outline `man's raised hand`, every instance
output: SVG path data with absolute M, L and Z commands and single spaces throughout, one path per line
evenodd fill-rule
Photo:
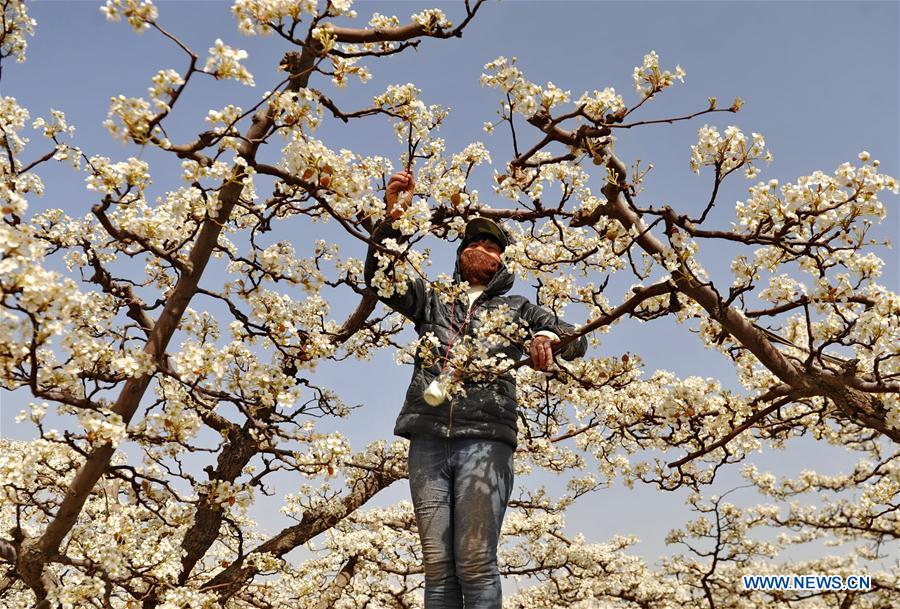
M 413 174 L 410 170 L 405 170 L 394 174 L 390 179 L 386 189 L 385 197 L 387 214 L 389 218 L 396 219 L 409 205 L 415 185 Z M 408 196 L 399 197 L 400 193 L 409 193 Z M 399 199 L 400 207 L 396 207 Z

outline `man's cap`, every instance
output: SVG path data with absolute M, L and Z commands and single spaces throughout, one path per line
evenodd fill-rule
M 503 228 L 493 221 L 486 218 L 478 217 L 469 221 L 466 225 L 463 243 L 465 245 L 478 240 L 486 238 L 493 240 L 500 246 L 502 252 L 510 244 L 510 240 Z

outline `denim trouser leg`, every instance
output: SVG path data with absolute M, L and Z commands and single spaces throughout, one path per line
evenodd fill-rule
M 497 559 L 497 549 L 502 522 L 513 484 L 513 448 L 502 441 L 485 439 L 448 439 L 435 436 L 416 435 L 411 439 L 409 453 L 409 481 L 422 546 L 425 571 L 425 609 L 462 609 L 465 598 L 465 609 L 501 609 L 502 598 Z

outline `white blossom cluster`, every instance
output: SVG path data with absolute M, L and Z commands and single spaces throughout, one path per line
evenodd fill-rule
M 217 79 L 233 79 L 243 84 L 255 86 L 252 74 L 240 62 L 249 56 L 246 51 L 228 46 L 222 40 L 217 38 L 213 47 L 209 47 L 209 55 L 204 66 L 204 71 L 213 75 Z
M 65 134 L 70 137 L 74 137 L 75 127 L 68 124 L 64 113 L 58 110 L 51 110 L 51 119 L 48 123 L 44 118 L 38 117 L 31 126 L 35 129 L 43 129 L 43 136 L 49 139 L 54 139 L 60 134 Z
M 347 84 L 348 75 L 354 75 L 363 83 L 368 82 L 372 76 L 367 67 L 358 65 L 359 57 L 343 56 L 331 53 L 336 48 L 346 54 L 354 54 L 359 52 L 358 46 L 353 44 L 337 44 L 337 37 L 330 22 L 323 25 L 313 28 L 312 36 L 321 46 L 321 53 L 326 54 L 332 65 L 332 84 L 338 88 L 344 88 Z M 367 43 L 363 46 L 366 50 L 370 49 L 371 45 Z M 354 16 L 356 11 L 350 11 Z
M 274 280 L 283 280 L 302 287 L 309 292 L 317 291 L 326 278 L 316 264 L 317 257 L 328 260 L 333 258 L 338 249 L 337 244 L 330 244 L 318 239 L 316 247 L 316 258 L 298 258 L 292 245 L 285 241 L 279 241 L 255 253 L 250 261 L 235 260 L 227 266 L 229 272 L 239 277 L 268 278 Z M 235 288 L 240 289 L 240 283 Z
M 387 16 L 388 15 L 383 15 L 377 12 L 373 12 L 371 17 L 368 22 L 368 25 L 372 28 L 391 28 L 401 26 L 400 18 L 395 15 Z M 382 42 L 381 45 L 388 45 L 388 42 Z
M 673 72 L 668 70 L 660 70 L 659 57 L 654 50 L 644 56 L 642 65 L 634 68 L 633 73 L 633 83 L 637 92 L 649 97 L 673 85 L 675 80 L 684 81 L 685 71 L 677 64 Z
M 622 96 L 616 93 L 615 89 L 611 87 L 607 87 L 601 91 L 595 90 L 589 95 L 586 91 L 575 103 L 580 107 L 583 107 L 584 114 L 591 119 L 597 121 L 603 120 L 607 114 L 616 114 L 622 112 L 625 107 Z
M 280 365 L 276 363 L 265 363 L 249 348 L 252 342 L 243 340 L 239 331 L 233 327 L 236 339 L 219 347 L 211 342 L 202 343 L 191 339 L 182 343 L 180 352 L 172 358 L 182 379 L 188 381 L 204 380 L 209 389 L 220 389 L 254 396 L 255 407 L 270 407 L 276 405 L 288 407 L 294 404 L 300 391 L 294 379 L 284 374 Z M 300 367 L 311 368 L 316 364 L 305 359 L 296 361 Z M 314 349 L 316 345 L 310 345 L 308 349 Z M 331 348 L 328 344 L 323 348 Z
M 214 133 L 218 135 L 228 135 L 222 139 L 222 145 L 223 149 L 236 149 L 240 141 L 231 135 L 235 133 L 234 126 L 243 113 L 243 108 L 230 104 L 219 110 L 210 110 L 207 115 L 206 122 L 210 124 Z
M 705 125 L 698 130 L 698 143 L 690 148 L 692 152 L 690 163 L 691 170 L 698 174 L 702 166 L 712 166 L 716 168 L 718 174 L 727 174 L 741 167 L 745 167 L 745 177 L 749 179 L 759 176 L 759 169 L 753 161 L 763 160 L 770 164 L 772 157 L 772 153 L 766 150 L 764 137 L 758 133 L 752 133 L 750 142 L 737 126 L 729 126 L 722 135 L 717 131 L 715 126 Z
M 735 287 L 765 280 L 769 284 L 758 293 L 760 298 L 777 306 L 790 306 L 805 299 L 813 316 L 808 325 L 804 314 L 794 315 L 787 320 L 785 336 L 796 344 L 807 346 L 811 339 L 817 343 L 833 340 L 849 333 L 860 371 L 873 372 L 875 358 L 884 358 L 896 350 L 898 327 L 896 296 L 874 281 L 881 275 L 883 260 L 873 252 L 864 252 L 863 247 L 874 242 L 866 237 L 867 228 L 887 215 L 879 194 L 885 191 L 896 194 L 898 187 L 895 178 L 880 173 L 877 161 L 870 161 L 868 153 L 861 153 L 858 168 L 846 162 L 831 175 L 817 172 L 781 186 L 776 179 L 749 188 L 750 198 L 736 204 L 738 222 L 732 225 L 737 232 L 754 240 L 759 236 L 774 242 L 757 247 L 751 256 L 740 254 L 732 263 Z M 808 282 L 778 271 L 786 264 L 793 261 L 813 278 Z M 896 371 L 896 358 L 887 357 L 881 363 L 883 375 Z M 792 356 L 802 359 L 805 353 L 795 348 Z M 869 304 L 859 303 L 858 298 L 866 299 Z
M 481 80 L 481 85 L 499 89 L 508 95 L 510 100 L 508 107 L 504 107 L 504 111 L 507 115 L 511 112 L 517 112 L 527 117 L 532 116 L 538 109 L 542 91 L 540 86 L 525 79 L 523 72 L 515 66 L 517 57 L 508 58 L 501 56 L 485 65 Z M 547 99 L 560 101 L 562 97 L 552 95 Z
M 615 250 L 627 243 L 627 235 L 623 233 L 615 238 L 607 238 L 615 229 L 610 228 L 618 222 L 611 220 L 599 222 L 597 231 L 578 228 L 567 228 L 564 233 L 564 240 L 560 240 L 556 227 L 551 224 L 542 225 L 531 234 L 516 226 L 512 227 L 514 242 L 504 250 L 502 258 L 509 271 L 526 281 L 536 277 L 541 279 L 542 285 L 540 294 L 541 302 L 551 303 L 556 307 L 564 307 L 579 291 L 574 282 L 576 277 L 584 277 L 598 271 L 602 272 L 622 268 L 625 263 Z M 561 266 L 567 271 L 564 275 L 558 274 Z M 559 260 L 574 260 L 574 263 L 560 263 Z
M 111 102 L 107 120 L 103 124 L 109 133 L 115 138 L 125 142 L 132 141 L 147 142 L 151 136 L 157 136 L 161 132 L 157 127 L 150 133 L 150 124 L 155 115 L 151 109 L 149 102 L 142 98 L 127 97 L 123 95 L 111 97 Z
M 372 280 L 372 286 L 381 297 L 389 297 L 395 294 L 405 294 L 410 287 L 411 278 L 423 273 L 422 265 L 426 259 L 425 254 L 418 254 L 413 250 L 408 250 L 404 259 L 379 252 L 374 253 L 378 264 Z M 394 251 L 401 251 L 396 239 L 388 238 L 382 241 L 383 246 Z
M 244 512 L 253 503 L 253 489 L 244 484 L 237 483 L 221 480 L 213 480 L 200 488 L 200 490 L 205 496 L 206 502 L 213 506 L 227 506 Z
M 317 196 L 327 204 L 333 212 L 342 218 L 352 218 L 359 213 L 383 217 L 385 204 L 372 194 L 370 183 L 386 164 L 383 158 L 357 157 L 345 149 L 335 152 L 313 137 L 305 135 L 298 130 L 293 130 L 289 141 L 282 150 L 283 155 L 280 164 L 285 171 L 302 179 L 318 185 Z M 277 187 L 280 191 L 304 193 L 305 189 L 283 184 Z M 315 217 L 314 221 L 329 222 L 332 214 Z M 423 215 L 420 205 L 418 214 Z
M 449 206 L 461 212 L 468 209 L 476 209 L 480 206 L 478 190 L 468 190 L 467 177 L 476 167 L 491 163 L 491 155 L 482 142 L 471 143 L 462 150 L 451 155 L 449 159 L 445 156 L 445 142 L 442 138 L 430 137 L 421 147 L 422 154 L 428 157 L 419 170 L 416 178 L 418 190 L 428 193 L 429 197 L 439 204 Z M 460 232 L 464 225 L 462 218 L 455 217 L 446 235 L 448 239 L 454 239 Z
M 161 111 L 168 111 L 172 109 L 168 104 L 178 87 L 184 84 L 184 78 L 176 70 L 170 69 L 159 70 L 152 80 L 153 85 L 148 90 L 155 106 Z
M 617 536 L 606 543 L 586 543 L 583 535 L 569 536 L 564 529 L 565 519 L 555 511 L 535 510 L 510 512 L 504 523 L 503 534 L 521 539 L 518 543 L 502 550 L 500 555 L 501 573 L 508 572 L 519 582 L 526 573 L 537 578 L 538 584 L 520 590 L 504 601 L 512 607 L 594 607 L 604 601 L 634 603 L 638 606 L 671 607 L 686 597 L 674 581 L 656 577 L 641 558 L 628 554 L 627 550 L 637 542 L 636 538 L 628 536 Z
M 187 393 L 180 384 L 164 379 L 161 383 L 163 390 L 159 392 L 165 397 L 165 407 L 158 412 L 151 412 L 143 419 L 132 426 L 131 431 L 133 435 L 151 439 L 156 442 L 170 443 L 172 451 L 179 451 L 191 438 L 195 437 L 200 430 L 202 424 L 201 417 L 194 408 Z
M 221 606 L 217 596 L 214 592 L 203 592 L 189 588 L 175 588 L 165 592 L 162 597 L 162 602 L 159 606 L 160 609 L 216 609 Z
M 36 21 L 29 16 L 24 2 L 20 0 L 10 0 L 3 5 L 2 33 L 0 31 L 0 57 L 15 57 L 16 61 L 21 63 L 25 61 L 25 54 L 27 47 L 27 41 L 26 36 L 33 36 Z
M 241 32 L 247 35 L 259 34 L 264 36 L 272 33 L 272 24 L 281 24 L 286 18 L 290 18 L 292 22 L 300 20 L 304 14 L 315 15 L 317 11 L 317 0 L 235 0 L 231 7 L 232 13 L 238 22 L 238 27 Z
M 356 17 L 357 15 L 356 11 L 352 10 L 353 0 L 332 0 L 328 3 L 330 7 L 329 14 L 333 16 L 339 16 L 343 15 L 351 19 Z
M 896 195 L 899 187 L 896 178 L 880 173 L 878 161 L 868 162 L 868 154 L 862 153 L 867 159 L 858 167 L 845 162 L 830 176 L 819 170 L 808 176 L 802 176 L 796 182 L 780 185 L 776 179 L 748 188 L 749 198 L 736 204 L 737 227 L 751 232 L 760 227 L 768 234 L 774 234 L 789 228 L 788 241 L 806 239 L 819 232 L 825 233 L 834 228 L 842 229 L 838 234 L 838 243 L 858 243 L 853 225 L 844 226 L 848 217 L 879 220 L 884 218 L 886 212 L 878 194 L 886 190 Z
M 0 199 L 3 203 L 2 215 L 12 214 L 21 215 L 27 208 L 27 202 L 24 195 L 30 192 L 41 194 L 43 190 L 43 183 L 38 176 L 30 172 L 23 174 L 19 172 L 21 163 L 15 158 L 25 147 L 30 140 L 26 137 L 20 136 L 19 132 L 23 129 L 30 116 L 29 112 L 18 104 L 13 97 L 0 97 L 0 131 L 3 142 L 10 151 L 10 155 L 0 155 L 0 174 L 4 179 L 0 180 Z M 13 163 L 9 163 L 12 157 Z
M 272 111 L 278 113 L 280 121 L 287 129 L 282 131 L 282 137 L 289 138 L 292 129 L 298 129 L 302 131 L 314 132 L 322 117 L 322 109 L 314 92 L 305 88 L 295 92 L 285 91 L 273 94 L 268 101 Z
M 411 15 L 411 21 L 422 26 L 427 32 L 431 32 L 437 29 L 446 30 L 452 28 L 453 24 L 446 16 L 441 9 L 433 8 Z
M 134 188 L 139 191 L 133 195 L 130 201 L 134 201 L 150 182 L 149 167 L 147 162 L 133 157 L 113 164 L 108 157 L 95 156 L 90 158 L 87 169 L 89 175 L 85 180 L 87 189 L 101 193 L 113 195 Z
M 109 443 L 115 448 L 127 433 L 125 425 L 120 415 L 110 412 L 80 411 L 78 414 L 80 423 L 85 430 L 88 441 L 93 444 L 95 442 L 100 444 Z
M 423 141 L 427 139 L 431 130 L 441 122 L 448 114 L 448 110 L 438 105 L 426 105 L 419 97 L 422 91 L 412 83 L 408 83 L 401 85 L 389 85 L 385 92 L 372 97 L 375 105 L 389 111 L 395 115 L 394 127 L 395 133 L 399 141 L 406 142 L 409 136 L 408 132 L 411 128 L 413 141 Z
M 158 16 L 158 11 L 155 5 L 149 0 L 107 0 L 106 5 L 100 8 L 101 11 L 109 21 L 118 22 L 124 16 L 130 25 L 136 32 L 141 33 L 147 29 L 150 23 L 154 22 Z
M 311 478 L 317 478 L 323 475 L 326 479 L 334 476 L 336 471 L 344 465 L 344 461 L 352 456 L 352 449 L 346 438 L 338 432 L 330 434 L 324 434 L 316 432 L 298 439 L 308 444 L 305 454 L 294 450 L 293 457 L 300 473 Z

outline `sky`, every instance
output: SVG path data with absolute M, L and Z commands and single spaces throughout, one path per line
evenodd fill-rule
M 705 206 L 712 180 L 708 172 L 698 177 L 689 170 L 690 149 L 703 122 L 763 133 L 775 160 L 757 179 L 787 182 L 818 169 L 829 173 L 864 150 L 880 161 L 883 173 L 900 176 L 898 143 L 900 104 L 898 2 L 503 2 L 486 4 L 459 39 L 423 42 L 416 51 L 368 63 L 373 80 L 337 91 L 322 77 L 310 84 L 326 91 L 343 110 L 364 107 L 390 83 L 415 82 L 426 102 L 449 106 L 452 112 L 440 131 L 450 154 L 477 140 L 486 142 L 494 162 L 474 174 L 470 183 L 491 204 L 491 169 L 501 169 L 513 154 L 507 131 L 484 134 L 481 124 L 497 119 L 498 92 L 478 83 L 484 64 L 499 56 L 516 57 L 527 78 L 541 84 L 551 81 L 577 98 L 582 92 L 612 86 L 631 104 L 637 100 L 630 75 L 645 54 L 655 49 L 664 68 L 684 67 L 687 77 L 646 106 L 640 118 L 677 116 L 705 108 L 710 95 L 725 104 L 738 95 L 746 104 L 738 115 L 715 115 L 688 122 L 632 130 L 618 136 L 617 155 L 628 162 L 654 163 L 641 200 L 692 214 Z M 111 95 L 142 96 L 160 68 L 186 69 L 185 55 L 154 31 L 136 35 L 125 23 L 106 23 L 97 2 L 39 2 L 29 8 L 38 25 L 25 64 L 4 63 L 1 95 L 14 97 L 37 118 L 59 108 L 77 128 L 75 142 L 88 154 L 103 154 L 120 161 L 139 152 L 111 139 L 103 127 Z M 248 108 L 283 77 L 275 68 L 288 46 L 277 37 L 246 37 L 239 33 L 226 2 L 159 2 L 159 22 L 204 57 L 217 38 L 250 52 L 246 64 L 256 79 L 256 88 L 205 79 L 191 86 L 166 124 L 172 140 L 184 143 L 206 128 L 202 121 L 208 110 L 234 104 Z M 663 493 L 648 487 L 629 489 L 616 485 L 585 498 L 569 512 L 567 529 L 600 543 L 617 534 L 634 534 L 642 539 L 635 551 L 650 560 L 673 550 L 662 543 L 667 531 L 692 517 L 683 504 L 686 493 Z M 411 371 L 394 363 L 394 353 L 383 351 L 371 362 L 343 362 L 321 366 L 315 380 L 336 390 L 343 400 L 362 407 L 338 427 L 358 448 L 375 439 L 390 439 Z M 684 376 L 715 377 L 726 387 L 738 388 L 733 370 L 721 354 L 706 350 L 686 327 L 664 323 L 621 323 L 589 355 L 641 354 L 648 375 L 660 367 Z M 326 117 L 316 135 L 334 149 L 351 148 L 355 153 L 399 158 L 404 149 L 381 118 L 345 124 Z M 847 470 L 854 461 L 840 451 L 801 439 L 786 451 L 754 456 L 759 467 L 783 475 L 821 466 Z M 75 217 L 88 213 L 95 199 L 84 187 L 83 177 L 62 166 L 42 171 L 47 193 L 30 201 L 30 212 L 59 207 Z M 363 258 L 365 245 L 342 236 L 335 224 L 313 226 L 307 223 L 272 237 L 293 239 L 299 255 L 309 255 L 316 238 L 336 240 L 343 254 Z M 366 2 L 356 4 L 361 27 L 373 11 L 405 18 L 425 8 L 439 5 L 455 23 L 462 13 L 462 3 Z M 34 438 L 34 429 L 13 419 L 30 401 L 24 391 L 0 392 L 0 433 L 7 439 Z M 727 229 L 734 218 L 733 203 L 746 197 L 747 180 L 735 175 L 724 186 L 709 225 Z M 717 244 L 701 244 L 700 259 L 717 283 L 730 286 L 729 265 L 737 250 Z M 151 163 L 155 197 L 181 185 L 179 165 L 149 150 L 143 156 Z M 433 275 L 452 272 L 454 245 L 431 239 Z M 889 217 L 872 232 L 876 238 L 898 241 L 897 197 L 884 195 Z M 895 249 L 875 250 L 886 262 L 880 283 L 898 291 L 900 271 Z M 277 502 L 258 506 L 253 513 L 272 532 L 287 524 L 277 513 Z M 331 319 L 342 320 L 358 301 L 343 291 L 332 300 Z M 387 505 L 410 498 L 404 481 L 381 493 L 372 505 Z M 707 491 L 720 494 L 740 482 L 735 467 Z M 586 323 L 586 311 L 570 306 L 565 317 L 574 324 Z M 561 493 L 563 482 L 549 474 L 533 480 Z M 624 277 L 608 296 L 615 303 L 634 280 Z M 279 494 L 306 481 L 281 477 Z M 519 282 L 512 291 L 534 298 L 535 288 Z M 536 136 L 520 121 L 520 137 L 532 144 Z M 220 275 L 214 266 L 205 279 L 213 286 Z M 415 338 L 408 328 L 402 338 Z

